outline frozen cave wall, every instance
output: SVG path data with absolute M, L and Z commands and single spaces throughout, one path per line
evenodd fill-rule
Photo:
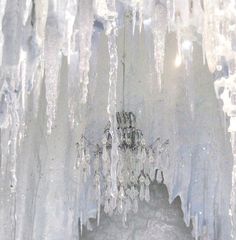
M 161 162 L 160 168 L 164 173 L 165 183 L 168 188 L 170 202 L 179 195 L 181 199 L 185 222 L 189 224 L 189 216 L 198 215 L 199 228 L 205 226 L 211 231 L 212 239 L 230 239 L 230 219 L 228 214 L 231 183 L 230 172 L 232 168 L 232 158 L 227 134 L 223 124 L 223 118 L 213 89 L 212 76 L 202 62 L 201 50 L 199 46 L 195 47 L 193 66 L 187 77 L 184 68 L 175 69 L 173 61 L 176 48 L 176 39 L 174 33 L 167 36 L 165 69 L 163 77 L 163 94 L 157 94 L 153 61 L 148 46 L 151 41 L 142 34 L 127 34 L 127 87 L 125 95 L 126 101 L 125 107 L 136 114 L 139 127 L 143 130 L 146 139 L 150 144 L 158 137 L 169 139 L 171 157 Z M 35 118 L 33 110 L 33 94 L 29 95 L 26 118 L 26 128 L 17 159 L 16 171 L 17 185 L 15 198 L 12 200 L 11 183 L 9 178 L 10 168 L 6 159 L 2 158 L 1 203 L 1 219 L 2 223 L 1 234 L 6 239 L 47 239 L 54 240 L 79 239 L 79 229 L 78 222 L 82 211 L 84 217 L 95 217 L 97 209 L 92 194 L 93 184 L 87 183 L 85 190 L 78 180 L 78 172 L 74 168 L 76 157 L 76 143 L 79 137 L 77 132 L 70 128 L 68 118 L 69 114 L 68 103 L 68 75 L 67 59 L 63 56 L 60 72 L 56 119 L 51 135 L 47 134 L 47 127 L 45 88 L 45 78 L 42 80 L 38 114 Z M 99 142 L 104 128 L 108 120 L 106 111 L 108 86 L 107 82 L 108 74 L 108 55 L 105 35 L 101 33 L 91 59 L 97 58 L 97 64 L 92 65 L 88 99 L 88 105 L 86 125 L 86 137 L 93 143 Z M 1 142 L 8 141 L 9 129 L 2 129 Z M 122 31 L 119 38 L 119 53 L 123 49 Z M 118 81 L 118 92 L 122 91 Z M 119 79 L 123 70 L 119 69 Z M 118 109 L 122 106 L 118 100 Z M 8 151 L 2 147 L 2 152 Z
M 194 46 L 193 61 L 191 68 L 187 74 L 183 66 L 177 69 L 173 66 L 177 47 L 175 34 L 169 34 L 166 39 L 166 58 L 164 68 L 162 93 L 158 93 L 158 84 L 156 79 L 152 56 L 149 47 L 151 43 L 147 33 L 139 35 L 128 34 L 126 55 L 127 59 L 126 69 L 127 73 L 125 108 L 129 111 L 134 111 L 137 117 L 139 128 L 143 130 L 145 138 L 150 145 L 158 136 L 163 140 L 170 139 L 170 158 L 162 161 L 159 167 L 164 173 L 165 183 L 168 187 L 170 203 L 176 196 L 180 196 L 184 213 L 184 220 L 188 225 L 191 216 L 198 232 L 204 232 L 210 235 L 212 239 L 230 238 L 230 230 L 229 203 L 231 187 L 231 176 L 225 173 L 232 170 L 232 155 L 230 150 L 229 137 L 226 128 L 227 124 L 224 116 L 221 112 L 221 106 L 215 98 L 213 83 L 213 76 L 202 62 L 202 51 L 199 45 Z M 97 66 L 97 85 L 92 98 L 88 100 L 96 106 L 90 108 L 92 115 L 88 114 L 88 123 L 87 136 L 91 139 L 101 134 L 106 117 L 106 109 L 101 107 L 106 104 L 107 93 L 100 96 L 101 91 L 105 91 L 102 81 L 106 79 L 103 75 L 108 71 L 104 69 L 107 65 L 100 62 Z M 118 81 L 118 110 L 122 108 L 122 83 Z M 109 57 L 101 54 L 108 54 L 103 49 L 107 45 L 102 40 L 99 50 L 98 56 L 103 56 L 103 60 Z M 121 53 L 123 46 L 123 37 L 121 30 L 119 44 Z M 120 70 L 118 79 L 122 79 L 122 68 Z M 220 230 L 215 232 L 217 224 Z M 99 117 L 93 117 L 96 112 Z M 100 117 L 103 111 L 104 118 Z M 88 89 L 91 94 L 93 89 Z M 97 142 L 98 138 L 92 141 Z M 92 126 L 97 126 L 95 130 Z
M 168 195 L 166 187 L 162 184 L 155 183 L 150 186 L 151 198 L 150 202 L 140 202 L 140 207 L 137 214 L 130 214 L 127 226 L 122 226 L 121 216 L 108 216 L 102 213 L 100 226 L 96 227 L 96 222 L 90 221 L 93 228 L 92 232 L 85 229 L 82 239 L 83 240 L 143 240 L 147 239 L 154 240 L 192 240 L 194 239 L 191 234 L 191 227 L 187 228 L 183 221 L 183 215 L 181 209 L 181 204 L 179 198 L 174 201 L 170 206 L 168 202 Z
M 163 141 L 169 140 L 168 154 L 157 160 L 159 172 L 163 172 L 170 203 L 179 195 L 183 212 L 183 219 L 188 227 L 192 221 L 194 238 L 225 240 L 232 239 L 229 209 L 232 180 L 233 159 L 228 132 L 228 118 L 222 113 L 222 103 L 216 99 L 214 88 L 214 77 L 203 62 L 205 50 L 195 41 L 193 50 L 192 59 L 187 66 L 176 67 L 174 63 L 178 49 L 179 34 L 168 33 L 165 40 L 166 46 L 162 41 L 158 47 L 153 44 L 154 33 L 148 28 L 138 26 L 129 22 L 126 27 L 125 52 L 126 62 L 124 102 L 122 102 L 123 89 L 122 80 L 122 59 L 124 44 L 124 28 L 120 27 L 117 35 L 118 55 L 116 60 L 116 36 L 114 32 L 114 1 L 109 1 L 110 13 L 113 20 L 108 19 L 94 22 L 92 10 L 93 1 L 69 1 L 65 9 L 64 1 L 49 1 L 48 5 L 43 1 L 34 1 L 33 8 L 28 1 L 0 1 L 0 17 L 3 21 L 0 39 L 2 59 L 1 72 L 1 105 L 0 119 L 1 123 L 0 228 L 0 237 L 6 240 L 79 240 L 80 223 L 86 225 L 89 219 L 96 218 L 98 208 L 94 193 L 94 174 L 89 175 L 85 182 L 81 178 L 81 169 L 77 167 L 77 144 L 83 133 L 91 143 L 91 157 L 93 152 L 93 146 L 101 142 L 104 128 L 116 110 L 121 112 L 123 103 L 125 110 L 134 112 L 137 118 L 137 125 L 143 132 L 147 144 L 152 144 L 158 136 Z M 163 71 L 160 92 L 160 80 L 156 70 L 158 62 L 154 53 L 155 48 L 165 50 Z M 115 84 L 117 62 L 118 66 L 117 87 Z M 114 104 L 114 89 L 116 89 L 116 104 Z M 70 39 L 74 30 L 73 47 Z M 62 15 L 66 8 L 68 14 Z

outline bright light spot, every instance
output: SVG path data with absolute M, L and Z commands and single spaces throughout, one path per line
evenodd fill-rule
M 180 55 L 178 54 L 177 53 L 175 60 L 175 66 L 176 68 L 180 67 L 180 66 L 182 63 L 182 59 Z
M 146 26 L 150 26 L 152 21 L 151 18 L 147 18 L 149 19 L 145 19 L 143 22 L 144 25 Z
M 192 48 L 192 42 L 188 40 L 184 40 L 182 43 L 182 50 L 191 50 Z

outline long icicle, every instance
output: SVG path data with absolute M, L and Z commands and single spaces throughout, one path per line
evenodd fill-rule
M 110 168 L 111 176 L 111 195 L 115 198 L 118 192 L 117 187 L 117 164 L 119 156 L 118 153 L 118 138 L 117 134 L 116 111 L 116 101 L 117 73 L 118 63 L 117 42 L 116 44 L 117 32 L 116 13 L 115 0 L 110 0 L 108 3 L 108 8 L 114 13 L 111 17 L 107 23 L 107 29 L 106 33 L 108 38 L 108 48 L 110 60 L 109 81 L 108 103 L 107 110 L 111 126 L 110 131 L 112 138 L 111 161 L 111 170 Z

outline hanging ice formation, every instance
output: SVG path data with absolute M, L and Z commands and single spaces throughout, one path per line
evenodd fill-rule
M 99 224 L 100 206 L 104 206 L 106 212 L 110 214 L 115 211 L 122 213 L 125 223 L 127 214 L 130 210 L 137 212 L 137 198 L 149 200 L 148 184 L 155 178 L 154 169 L 160 169 L 157 173 L 157 178 L 161 180 L 163 174 L 170 193 L 170 200 L 180 194 L 186 225 L 192 220 L 195 238 L 228 240 L 236 237 L 236 79 L 235 71 L 236 51 L 236 6 L 234 0 L 202 0 L 196 1 L 188 0 L 61 0 L 0 0 L 0 127 L 1 154 L 0 167 L 0 227 L 0 237 L 4 236 L 6 240 L 21 239 L 45 239 L 48 233 L 53 239 L 61 239 L 60 224 L 66 221 L 63 214 L 57 217 L 55 208 L 56 227 L 44 225 L 42 219 L 50 220 L 46 212 L 39 211 L 40 205 L 45 204 L 49 210 L 53 208 L 52 198 L 60 206 L 65 206 L 73 231 L 67 224 L 63 239 L 76 239 L 78 217 L 81 224 L 89 224 L 89 218 L 96 215 Z M 194 42 L 201 43 L 204 63 L 205 59 L 209 69 L 215 78 L 214 86 L 217 98 L 222 100 L 224 113 L 230 120 L 228 131 L 231 136 L 231 142 L 234 158 L 230 212 L 232 220 L 232 236 L 225 231 L 231 227 L 228 223 L 227 206 L 219 191 L 224 183 L 224 174 L 219 171 L 222 163 L 220 157 L 216 156 L 216 163 L 207 164 L 217 166 L 215 179 L 220 187 L 210 188 L 207 181 L 202 179 L 200 174 L 194 179 L 186 173 L 183 178 L 177 177 L 180 163 L 170 159 L 176 156 L 166 151 L 166 145 L 161 145 L 157 155 L 152 156 L 152 149 L 148 148 L 133 122 L 131 113 L 118 111 L 117 102 L 118 70 L 118 53 L 117 40 L 125 10 L 132 13 L 132 35 L 151 30 L 153 42 L 153 55 L 156 80 L 160 91 L 163 86 L 162 76 L 165 56 L 165 37 L 168 32 L 175 32 L 177 37 L 176 67 L 189 61 Z M 109 125 L 101 143 L 93 157 L 91 143 L 85 139 L 87 116 L 84 112 L 89 109 L 89 88 L 96 81 L 90 77 L 93 36 L 96 30 L 96 24 L 106 35 L 109 59 L 107 114 Z M 204 196 L 205 202 L 197 202 L 190 196 L 192 192 L 197 191 L 197 182 L 205 183 Z M 61 107 L 58 103 L 69 108 L 68 112 L 70 125 L 56 118 Z M 190 167 L 185 171 L 191 171 L 196 164 L 186 152 L 180 154 L 182 159 Z M 62 158 L 61 151 L 67 154 L 66 158 L 72 158 L 66 166 L 64 158 L 59 164 L 55 164 L 54 153 L 58 158 Z M 68 151 L 55 145 L 61 140 L 60 132 L 66 138 Z M 65 175 L 72 179 L 73 184 L 61 183 L 59 178 Z M 27 208 L 27 202 L 32 202 L 30 217 L 21 210 Z M 60 88 L 61 80 L 68 79 L 68 91 Z M 123 135 L 125 126 L 129 118 L 132 131 Z M 96 208 L 88 200 L 93 189 L 96 201 Z M 205 155 L 210 155 L 210 150 L 204 145 L 202 150 Z M 62 132 L 56 128 L 62 123 L 66 125 Z M 56 189 L 63 189 L 58 201 Z M 224 215 L 223 220 L 215 219 L 218 213 Z M 43 116 L 45 102 L 47 121 Z M 169 149 L 175 148 L 170 139 Z M 66 99 L 58 101 L 61 94 Z M 225 220 L 227 226 L 220 228 Z M 27 144 L 36 145 L 32 149 Z M 28 189 L 33 192 L 32 196 L 28 193 Z M 33 160 L 37 167 L 31 165 Z M 205 171 L 204 179 L 208 179 Z M 30 171 L 25 176 L 24 171 Z M 42 196 L 45 188 L 45 198 Z
M 167 31 L 167 20 L 168 22 L 167 15 L 167 8 L 162 5 L 158 5 L 152 10 L 154 11 L 153 15 L 152 26 L 153 39 L 154 45 L 154 53 L 155 65 L 157 76 L 159 88 L 160 92 L 162 88 L 162 76 L 164 65 L 165 42 L 165 38 Z

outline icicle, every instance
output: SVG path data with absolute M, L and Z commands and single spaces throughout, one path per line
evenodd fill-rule
M 61 50 L 63 46 L 63 36 L 60 31 L 64 31 L 64 21 L 60 21 L 62 16 L 60 16 L 61 12 L 59 7 L 51 5 L 49 5 L 47 22 L 46 27 L 45 52 L 44 50 L 45 58 L 45 78 L 46 76 L 45 83 L 46 89 L 47 111 L 48 120 L 47 123 L 47 130 L 50 135 L 56 115 L 56 106 L 58 94 L 58 88 L 59 76 L 62 54 Z M 56 20 L 57 27 L 55 27 L 55 22 Z M 61 6 L 64 7 L 66 6 Z
M 93 31 L 93 24 L 94 20 L 93 11 L 93 1 L 91 0 L 83 0 L 79 1 L 79 74 L 81 89 L 81 103 L 84 104 L 87 102 L 88 87 L 89 81 L 90 58 L 91 54 L 91 42 Z
M 139 180 L 140 188 L 139 197 L 142 202 L 145 198 L 145 179 L 143 175 L 142 174 Z
M 83 213 L 81 210 L 80 217 L 80 234 L 82 237 L 83 231 Z
M 132 9 L 132 32 L 134 36 L 136 24 L 136 4 Z
M 125 206 L 124 212 L 122 218 L 122 223 L 123 227 L 127 227 L 126 223 L 127 221 L 127 214 L 126 203 Z
M 149 171 L 148 173 L 151 180 L 152 181 L 154 181 L 155 177 L 156 168 L 155 167 L 155 161 L 153 155 L 151 151 L 149 151 L 149 160 L 148 158 L 149 162 Z
M 85 162 L 85 182 L 87 180 L 91 173 L 90 162 L 90 156 L 89 151 L 90 150 L 86 149 Z
M 97 226 L 99 225 L 100 221 L 101 204 L 101 189 L 100 178 L 99 171 L 100 173 L 99 166 L 99 153 L 96 155 L 94 167 L 95 171 L 94 181 L 95 181 L 96 200 L 97 202 Z
M 189 226 L 190 225 L 191 215 L 191 203 L 188 203 L 187 213 L 186 218 L 186 225 Z
M 111 214 L 113 214 L 113 212 L 116 208 L 117 204 L 117 198 L 115 197 L 111 197 L 111 211 L 112 209 Z
M 97 226 L 99 226 L 100 220 L 101 203 L 101 191 L 100 180 L 100 176 L 97 172 L 95 175 L 95 185 L 96 193 L 97 209 Z M 100 170 L 96 171 L 99 172 L 99 171 Z
M 203 38 L 204 42 L 203 43 L 203 49 L 205 53 L 209 69 L 213 73 L 217 64 L 218 58 L 217 53 L 218 55 L 217 47 L 219 43 L 220 29 L 220 22 L 218 17 L 217 19 L 216 13 L 218 6 L 211 1 L 209 0 L 204 0 L 204 21 Z
M 33 45 L 34 53 L 32 57 L 32 52 L 28 51 L 27 60 L 27 72 L 26 91 L 28 92 L 33 91 L 33 108 L 34 114 L 36 117 L 38 113 L 39 101 L 41 90 L 42 83 L 45 76 L 45 45 L 46 23 L 48 15 L 48 1 L 38 0 L 33 2 L 32 11 L 34 10 L 34 15 L 30 16 L 32 17 L 31 22 L 33 23 L 32 30 L 32 37 L 30 43 L 32 47 Z
M 3 47 L 3 33 L 2 31 L 3 27 L 2 29 L 3 18 L 5 13 L 5 9 L 7 0 L 1 0 L 0 3 L 0 66 L 2 65 L 2 61 Z
M 205 43 L 205 37 L 203 32 L 202 36 L 202 40 L 203 38 L 202 43 L 202 50 L 203 64 L 204 66 L 206 63 L 206 56 Z
M 40 0 L 36 0 L 38 1 L 34 1 L 35 7 L 35 20 L 36 18 L 35 25 L 36 35 L 36 39 L 40 47 L 44 47 L 45 35 L 46 32 L 45 31 L 46 23 L 48 15 L 48 1 Z M 44 50 L 43 53 L 41 54 L 44 54 Z
M 194 236 L 196 240 L 197 240 L 199 235 L 198 228 L 199 223 L 198 220 L 198 214 L 195 214 L 194 221 Z
M 144 155 L 145 157 L 144 158 L 143 167 L 143 171 L 145 175 L 148 175 L 150 171 L 150 168 L 149 159 L 148 159 L 146 154 Z M 147 152 L 145 151 L 144 151 L 145 153 Z
M 131 189 L 127 189 L 126 194 L 127 192 L 128 197 L 130 198 L 132 203 L 131 202 L 132 207 L 131 205 L 131 210 L 135 213 L 137 213 L 138 209 L 138 203 L 137 199 L 139 194 L 138 190 L 133 186 L 132 185 Z
M 123 203 L 125 195 L 124 197 L 125 192 L 124 194 L 124 190 L 123 186 L 121 186 L 119 192 L 119 194 L 118 199 L 119 197 L 118 204 L 118 208 L 117 206 L 119 214 L 122 214 L 124 209 Z
M 102 156 L 103 168 L 102 172 L 103 170 L 103 174 L 105 177 L 108 173 L 109 167 L 109 156 L 108 154 L 106 145 L 107 141 L 106 137 L 104 136 L 103 140 L 102 141 L 103 147 Z
M 70 63 L 72 48 L 72 46 L 74 51 L 74 46 L 70 43 L 72 42 L 73 28 L 77 12 L 77 0 L 68 0 L 67 3 L 67 5 L 65 11 L 65 19 L 67 23 L 66 30 L 66 40 L 67 48 L 68 64 L 70 64 Z
M 32 7 L 32 1 L 30 0 L 25 0 L 24 4 L 23 17 L 22 21 L 23 25 L 25 25 L 27 20 L 28 20 L 30 13 L 31 15 Z
M 143 182 L 140 186 L 140 190 L 139 197 L 141 201 L 143 201 L 145 197 L 144 183 L 143 185 Z
M 169 32 L 171 29 L 171 21 L 173 20 L 172 17 L 171 1 L 172 0 L 167 0 L 166 2 L 167 12 L 167 16 L 168 30 Z
M 43 61 L 44 54 L 44 32 L 42 35 L 39 31 L 39 26 L 38 19 L 41 19 L 40 24 L 44 24 L 42 31 L 45 31 L 46 17 L 45 11 L 47 10 L 47 4 L 41 5 L 39 0 L 37 3 L 27 0 L 24 3 L 23 8 L 22 25 L 24 33 L 24 40 L 20 48 L 19 57 L 19 66 L 21 85 L 22 85 L 21 92 L 21 96 L 23 112 L 25 112 L 26 107 L 28 104 L 28 97 L 33 89 L 34 91 L 34 110 L 35 116 L 37 116 L 38 104 L 38 100 L 40 92 L 40 86 L 38 89 L 37 84 L 41 85 L 43 75 L 43 71 L 41 71 L 41 74 L 38 74 L 40 67 Z M 40 5 L 40 13 L 37 11 Z M 46 7 L 46 10 L 43 8 Z
M 107 198 L 105 201 L 104 207 L 104 211 L 107 215 L 109 212 L 109 203 Z
M 107 21 L 106 32 L 108 39 L 108 48 L 110 60 L 109 81 L 108 103 L 107 110 L 111 127 L 110 128 L 110 133 L 112 138 L 111 159 L 111 168 L 110 170 L 112 182 L 112 189 L 111 193 L 114 198 L 117 194 L 117 164 L 119 156 L 118 151 L 118 138 L 117 134 L 116 111 L 116 91 L 117 79 L 118 57 L 116 39 L 117 35 L 116 12 L 115 5 L 115 0 L 109 0 L 108 3 L 108 7 L 110 11 L 115 13 L 114 15 L 110 16 L 109 21 Z
M 149 173 L 149 176 L 152 181 L 154 181 L 155 177 L 155 173 L 156 171 L 155 167 L 151 165 Z
M 88 178 L 89 177 L 91 173 L 90 160 L 90 156 L 89 151 L 84 141 L 84 138 L 81 138 L 80 142 L 77 145 L 77 157 L 76 168 L 79 169 L 81 177 L 83 181 L 83 183 L 86 183 Z
M 1 109 L 2 113 L 1 111 L 0 118 L 0 127 L 3 129 L 8 127 L 10 122 L 9 109 L 9 108 L 6 101 L 6 96 L 3 94 L 1 97 L 0 105 Z
M 132 208 L 134 213 L 137 213 L 138 211 L 138 200 L 136 197 L 133 201 L 133 207 Z
M 128 213 L 130 210 L 131 212 L 132 206 L 130 198 L 126 198 L 126 210 L 124 210 Z
M 150 190 L 149 189 L 150 181 L 148 177 L 146 177 L 145 182 L 145 201 L 148 202 L 150 201 Z
M 25 51 L 21 48 L 20 55 L 20 61 L 19 59 L 20 65 L 20 72 L 21 76 L 20 77 L 22 84 L 22 108 L 25 113 L 26 104 L 27 90 L 26 92 L 27 86 L 26 72 L 27 66 L 27 52 Z
M 161 5 L 157 5 L 153 21 L 152 30 L 154 45 L 154 51 L 155 67 L 157 75 L 158 81 L 159 91 L 163 90 L 162 89 L 162 81 L 161 79 L 163 71 L 164 65 L 165 42 L 165 38 L 167 30 L 167 15 L 166 8 L 165 8 Z
M 236 131 L 232 132 L 231 133 L 231 141 L 232 149 L 234 157 L 233 167 L 232 174 L 232 188 L 231 195 L 230 206 L 231 220 L 233 228 L 232 231 L 232 236 L 235 237 L 236 232 L 235 228 L 236 229 L 235 225 L 236 221 L 236 213 L 235 215 L 236 209 L 236 200 L 235 202 L 236 196 L 236 153 L 236 149 L 235 145 L 236 141 Z
M 143 6 L 144 4 L 143 0 L 139 0 L 138 2 L 138 6 L 139 18 L 139 33 L 141 33 L 143 24 L 143 12 L 144 6 Z

